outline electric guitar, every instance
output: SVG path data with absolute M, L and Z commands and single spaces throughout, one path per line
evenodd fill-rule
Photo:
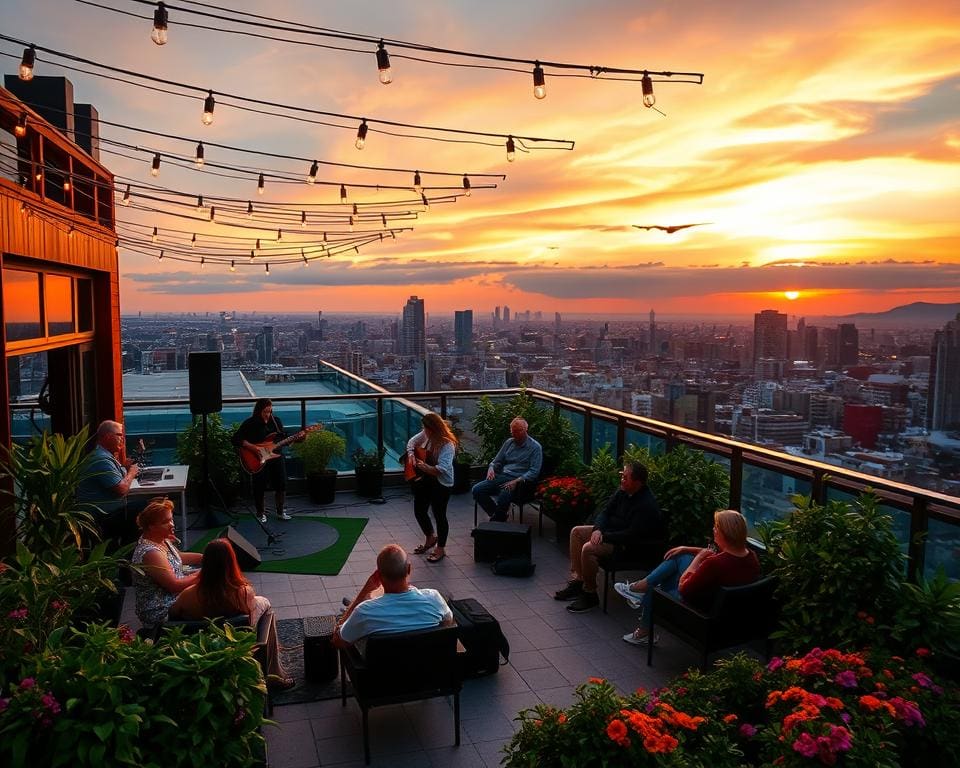
M 416 467 L 416 461 L 420 460 L 425 461 L 427 457 L 427 450 L 419 445 L 414 448 L 414 454 L 411 458 L 410 453 L 406 454 L 404 469 L 404 477 L 405 481 L 419 481 L 423 475 Z
M 311 432 L 324 429 L 322 424 L 317 424 L 306 428 L 290 436 L 279 441 L 273 439 L 276 433 L 271 434 L 265 441 L 253 444 L 253 448 L 241 446 L 239 452 L 241 466 L 248 474 L 256 474 L 261 471 L 267 462 L 280 457 L 279 450 L 291 443 L 301 439 Z

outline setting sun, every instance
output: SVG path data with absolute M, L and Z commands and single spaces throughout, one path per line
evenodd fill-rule
M 800 291 L 794 290 L 787 290 L 789 291 L 784 291 L 784 295 L 788 300 L 793 301 L 799 298 L 800 294 Z

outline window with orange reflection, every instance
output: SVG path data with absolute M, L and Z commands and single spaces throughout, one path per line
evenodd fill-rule
M 3 268 L 3 301 L 6 338 L 8 342 L 42 337 L 41 312 L 40 273 Z
M 66 334 L 75 332 L 73 285 L 73 279 L 68 276 L 62 275 L 46 274 L 45 304 L 47 319 L 48 335 L 52 336 Z

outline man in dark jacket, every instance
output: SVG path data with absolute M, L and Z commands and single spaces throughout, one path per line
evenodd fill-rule
M 642 547 L 644 542 L 666 538 L 665 526 L 654 496 L 646 484 L 648 475 L 646 467 L 637 461 L 625 465 L 621 473 L 620 487 L 597 516 L 594 524 L 574 527 L 570 535 L 570 563 L 571 581 L 554 595 L 556 600 L 574 600 L 566 609 L 578 613 L 590 610 L 599 604 L 596 588 L 596 578 L 599 567 L 599 559 L 619 551 L 632 551 Z

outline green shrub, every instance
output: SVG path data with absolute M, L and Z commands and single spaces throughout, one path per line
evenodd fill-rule
M 582 475 L 583 480 L 589 490 L 590 497 L 593 501 L 595 509 L 601 509 L 606 502 L 619 488 L 618 471 L 620 467 L 611 452 L 610 445 L 608 444 L 594 454 L 590 464 Z
M 9 684 L 8 697 L 0 700 L 0 764 L 14 768 L 38 766 L 85 766 L 124 765 L 151 768 L 252 765 L 262 739 L 257 730 L 263 722 L 264 688 L 258 663 L 249 655 L 256 640 L 253 631 L 212 628 L 196 635 L 184 636 L 178 631 L 157 645 L 137 640 L 128 629 L 93 625 L 84 630 L 62 628 L 51 634 L 47 647 L 29 659 L 22 680 Z
M 875 496 L 865 495 L 853 504 L 833 500 L 820 507 L 805 497 L 794 497 L 796 507 L 784 520 L 762 523 L 758 528 L 767 552 L 767 561 L 778 581 L 777 595 L 781 603 L 779 629 L 773 636 L 779 639 L 784 649 L 791 651 L 827 645 L 845 649 L 873 643 L 878 629 L 891 626 L 897 604 L 905 563 L 888 514 L 883 513 Z
M 292 453 L 303 462 L 304 471 L 307 476 L 323 474 L 333 458 L 346 456 L 346 441 L 340 434 L 330 428 L 310 432 L 303 441 L 292 443 Z
M 960 583 L 949 580 L 941 568 L 932 579 L 921 579 L 919 584 L 903 582 L 897 602 L 895 620 L 891 632 L 891 638 L 900 650 L 919 646 L 927 648 L 937 654 L 945 652 L 955 655 L 960 654 Z
M 239 490 L 240 480 L 240 464 L 236 449 L 232 443 L 232 436 L 237 425 L 225 426 L 220 414 L 211 414 L 207 417 L 207 466 L 211 482 L 225 499 L 233 499 Z M 178 463 L 189 465 L 188 477 L 191 482 L 198 483 L 203 481 L 204 453 L 202 416 L 195 416 L 191 425 L 178 435 L 175 454 Z

